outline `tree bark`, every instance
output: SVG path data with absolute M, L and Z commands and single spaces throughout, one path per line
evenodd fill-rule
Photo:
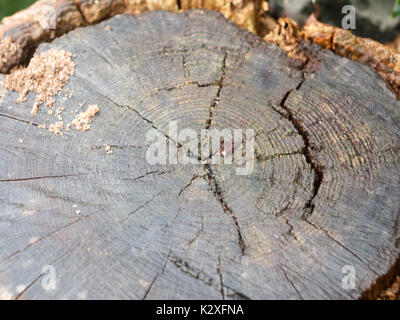
M 278 47 L 236 26 L 213 11 L 194 10 L 178 14 L 164 11 L 156 11 L 136 16 L 126 15 L 118 16 L 97 25 L 78 29 L 38 48 L 38 54 L 53 48 L 73 53 L 76 69 L 67 86 L 74 96 L 66 101 L 59 95 L 55 104 L 74 110 L 82 101 L 99 105 L 100 111 L 88 132 L 71 131 L 60 137 L 37 127 L 50 117 L 42 110 L 34 117 L 29 113 L 35 97 L 29 96 L 26 102 L 16 104 L 17 93 L 5 92 L 0 100 L 0 160 L 0 292 L 3 296 L 25 299 L 39 298 L 228 299 L 349 299 L 372 295 L 392 275 L 400 249 L 400 104 L 381 78 L 370 68 L 309 45 L 307 49 L 311 57 L 301 69 Z M 169 133 L 170 121 L 177 121 L 179 129 L 253 129 L 256 134 L 255 169 L 249 176 L 236 175 L 237 166 L 220 164 L 174 165 L 151 165 L 145 160 L 149 144 L 145 135 L 154 128 L 172 144 L 176 143 Z M 55 290 L 44 290 L 41 282 L 46 276 L 42 268 L 49 265 L 55 268 L 57 281 Z M 355 288 L 346 289 L 346 278 L 348 267 L 355 269 Z M 110 145 L 114 154 L 107 154 L 104 145 Z

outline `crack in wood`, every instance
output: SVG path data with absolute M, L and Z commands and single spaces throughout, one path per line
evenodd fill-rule
M 204 218 L 205 217 L 201 216 L 201 225 L 200 229 L 196 235 L 191 239 L 190 239 L 188 243 L 188 247 L 189 249 L 192 245 L 200 236 L 204 231 Z
M 132 215 L 136 213 L 153 201 L 155 199 L 160 196 L 163 192 L 161 192 L 157 193 L 158 194 L 152 196 L 152 198 L 147 201 L 131 212 L 129 213 L 127 217 L 124 221 Z
M 46 239 L 63 230 L 77 223 L 92 217 L 93 213 L 89 215 L 80 217 L 80 218 L 73 221 L 63 226 L 44 236 L 38 239 L 24 247 L 24 248 L 17 250 L 1 261 L 4 262 L 10 259 L 16 255 L 28 249 L 41 241 Z
M 165 91 L 170 92 L 176 90 L 180 90 L 190 85 L 195 85 L 199 88 L 205 88 L 213 86 L 217 87 L 218 85 L 219 87 L 219 82 L 217 81 L 212 82 L 203 84 L 198 81 L 188 81 L 190 80 L 186 81 L 182 84 L 178 84 L 174 86 L 162 88 L 158 88 L 153 90 L 153 94 L 156 94 L 162 91 Z
M 44 273 L 42 273 L 32 281 L 19 293 L 13 298 L 11 299 L 14 300 L 19 300 L 22 296 L 24 294 L 38 281 L 46 274 Z
M 211 128 L 214 110 L 218 105 L 219 104 L 221 92 L 223 87 L 223 83 L 226 75 L 226 62 L 228 55 L 227 51 L 224 51 L 224 56 L 222 61 L 221 72 L 221 76 L 218 82 L 218 90 L 215 97 L 211 103 L 210 105 L 209 112 L 209 118 L 207 121 L 206 126 L 206 130 L 208 130 Z
M 169 258 L 169 261 L 174 265 L 181 271 L 192 278 L 202 281 L 205 285 L 212 286 L 214 282 L 214 279 L 205 273 L 203 271 L 192 266 L 186 261 L 180 258 L 174 256 Z
M 146 300 L 147 297 L 151 290 L 159 275 L 159 273 L 157 273 L 156 276 L 155 276 L 150 284 L 150 285 L 147 289 L 142 299 L 142 300 Z
M 279 153 L 271 155 L 268 155 L 260 154 L 256 152 L 256 157 L 255 157 L 258 162 L 265 162 L 274 159 L 278 159 L 285 156 L 300 155 L 304 154 L 303 153 L 303 150 L 296 150 L 292 152 L 283 153 Z
M 18 182 L 35 180 L 48 179 L 66 178 L 71 177 L 82 176 L 86 176 L 91 174 L 89 173 L 87 174 L 76 174 L 62 175 L 48 176 L 30 177 L 26 178 L 22 178 L 6 179 L 0 180 L 0 183 L 9 182 Z
M 300 292 L 294 284 L 293 282 L 288 276 L 287 272 L 284 267 L 281 266 L 280 269 L 281 269 L 283 273 L 285 278 L 287 281 L 293 288 L 301 300 L 305 300 L 304 299 L 300 293 Z
M 39 125 L 30 121 L 25 120 L 21 119 L 11 116 L 3 114 L 0 114 L 1 117 L 3 117 L 13 120 L 21 122 L 27 124 L 37 127 L 39 126 Z
M 286 221 L 284 222 L 288 225 L 289 229 L 287 232 L 287 234 L 293 238 L 294 240 L 298 241 L 298 239 L 294 233 L 294 227 L 290 222 L 288 218 L 287 218 L 283 215 L 280 216 Z
M 182 195 L 185 190 L 191 186 L 194 181 L 200 178 L 203 178 L 207 175 L 203 175 L 199 176 L 196 176 L 192 177 L 188 184 L 186 185 L 182 188 L 181 189 L 178 194 L 178 198 Z
M 225 300 L 225 296 L 224 287 L 223 278 L 221 268 L 221 259 L 219 255 L 216 268 L 218 276 L 219 276 L 220 284 L 220 288 L 222 300 Z
M 306 203 L 304 208 L 304 212 L 302 218 L 305 219 L 309 218 L 312 214 L 315 208 L 314 200 L 316 198 L 324 178 L 324 171 L 323 166 L 318 163 L 316 159 L 312 153 L 313 148 L 312 144 L 310 140 L 310 135 L 303 125 L 295 116 L 293 111 L 287 106 L 286 102 L 290 95 L 294 90 L 292 89 L 286 93 L 281 101 L 280 105 L 282 109 L 286 111 L 288 115 L 287 118 L 292 124 L 302 138 L 304 143 L 302 151 L 307 163 L 310 165 L 311 169 L 314 173 L 314 180 L 313 185 L 312 194 L 310 198 Z M 303 79 L 297 87 L 300 88 L 302 84 L 307 80 Z
M 171 171 L 162 171 L 156 170 L 154 171 L 147 172 L 144 174 L 136 177 L 130 178 L 124 178 L 120 180 L 125 181 L 137 181 L 142 179 L 148 176 L 153 175 L 161 176 L 162 175 L 171 173 Z
M 216 199 L 221 205 L 223 211 L 231 216 L 237 231 L 239 248 L 240 248 L 242 256 L 245 255 L 246 245 L 242 235 L 241 228 L 237 218 L 231 207 L 227 203 L 224 198 L 223 192 L 221 187 L 218 182 L 214 173 L 209 164 L 205 164 L 206 175 L 208 182 L 210 188 L 213 194 Z
M 348 252 L 358 260 L 363 263 L 365 263 L 366 267 L 377 276 L 378 276 L 378 273 L 369 266 L 368 262 L 367 262 L 350 249 L 348 248 L 332 236 L 329 233 L 329 232 L 320 226 L 318 226 L 315 224 L 311 222 L 306 218 L 305 217 L 304 221 L 317 230 L 322 231 L 327 237 L 338 245 L 342 248 Z

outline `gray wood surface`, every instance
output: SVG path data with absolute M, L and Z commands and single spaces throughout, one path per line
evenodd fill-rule
M 156 11 L 137 16 L 117 16 L 96 26 L 80 28 L 38 48 L 40 53 L 56 47 L 73 53 L 76 69 L 67 86 L 75 94 L 65 103 L 60 95 L 56 103 L 75 110 L 81 101 L 100 106 L 89 132 L 70 131 L 61 137 L 36 127 L 49 117 L 44 109 L 33 118 L 29 112 L 35 97 L 31 93 L 25 103 L 16 104 L 16 92 L 5 92 L 0 100 L 0 290 L 1 296 L 23 299 L 52 298 L 81 299 L 114 298 L 129 299 L 356 299 L 393 266 L 400 250 L 400 158 L 400 104 L 372 69 L 324 51 L 317 51 L 308 71 L 294 69 L 291 62 L 281 50 L 227 21 L 220 14 L 198 10 L 179 14 Z M 255 171 L 249 176 L 235 176 L 235 165 L 150 165 L 146 160 L 146 133 L 153 127 L 167 135 L 169 121 L 177 121 L 180 129 L 188 127 L 199 131 L 203 128 L 253 129 L 257 133 Z M 54 266 L 56 273 L 56 289 L 47 291 L 42 285 L 43 266 Z M 342 268 L 349 265 L 356 269 L 356 289 L 344 290 Z M 105 153 L 105 145 L 112 145 L 113 155 Z

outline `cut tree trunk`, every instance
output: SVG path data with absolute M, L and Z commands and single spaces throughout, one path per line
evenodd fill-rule
M 298 70 L 281 49 L 234 25 L 215 12 L 196 10 L 178 14 L 156 11 L 137 16 L 117 16 L 96 26 L 81 28 L 39 47 L 38 54 L 53 48 L 73 53 L 76 70 L 66 87 L 74 94 L 66 102 L 61 94 L 55 104 L 74 111 L 82 101 L 98 105 L 100 112 L 87 132 L 72 131 L 60 136 L 37 127 L 50 117 L 43 106 L 36 116 L 29 114 L 35 97 L 29 94 L 26 102 L 16 104 L 17 93 L 4 92 L 0 102 L 0 290 L 2 297 L 26 299 L 39 298 L 230 299 L 348 299 L 373 296 L 393 274 L 400 248 L 400 104 L 381 78 L 371 68 L 310 46 L 313 55 L 304 69 Z M 157 130 L 173 145 L 178 143 L 169 130 L 170 121 L 176 121 L 179 129 L 190 128 L 200 133 L 201 129 L 252 129 L 255 133 L 255 165 L 251 175 L 236 175 L 237 165 L 212 164 L 150 164 L 145 157 L 150 145 L 145 136 L 151 129 Z M 49 266 L 54 267 L 56 288 L 48 288 Z M 105 145 L 111 145 L 112 155 L 106 152 Z

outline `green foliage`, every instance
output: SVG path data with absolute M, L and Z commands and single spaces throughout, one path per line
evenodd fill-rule
M 400 16 L 400 0 L 396 0 L 394 4 L 392 13 L 392 17 L 395 17 Z
M 36 0 L 0 0 L 0 21 L 4 16 L 9 16 L 16 12 L 25 8 L 32 4 Z

